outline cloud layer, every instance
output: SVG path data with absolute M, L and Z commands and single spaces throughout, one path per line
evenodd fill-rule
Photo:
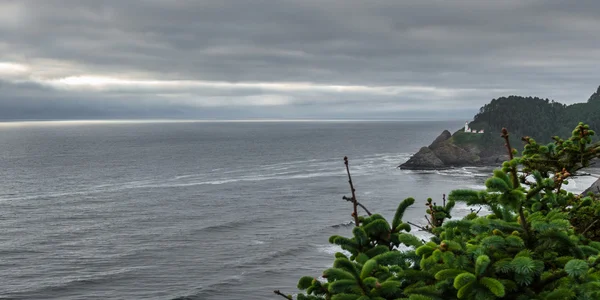
M 596 74 L 600 64 L 600 44 L 596 32 L 600 25 L 600 1 L 473 1 L 384 0 L 380 1 L 336 0 L 161 1 L 157 0 L 121 1 L 48 1 L 8 0 L 0 2 L 0 107 L 1 119 L 142 117 L 231 118 L 259 117 L 276 118 L 315 118 L 440 116 L 446 114 L 469 117 L 492 98 L 513 94 L 545 97 L 568 103 L 585 101 L 600 83 Z

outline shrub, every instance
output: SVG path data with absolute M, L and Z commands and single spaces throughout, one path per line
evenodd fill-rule
M 299 300 L 307 299 L 356 300 L 379 299 L 440 300 L 465 299 L 600 299 L 600 226 L 596 225 L 600 212 L 600 199 L 593 195 L 575 195 L 562 189 L 570 178 L 589 165 L 591 160 L 600 157 L 600 143 L 592 144 L 593 131 L 581 122 L 566 141 L 555 136 L 553 144 L 541 145 L 531 138 L 524 137 L 525 147 L 520 156 L 511 146 L 506 128 L 501 132 L 511 157 L 486 182 L 486 191 L 453 190 L 441 206 L 427 201 L 428 226 L 419 228 L 433 234 L 429 241 L 421 240 L 410 233 L 414 226 L 402 220 L 405 210 L 416 201 L 409 197 L 399 204 L 391 224 L 379 214 L 358 215 L 357 207 L 363 206 L 356 201 L 349 171 L 352 198 L 345 198 L 353 202 L 355 225 L 351 237 L 331 236 L 330 243 L 338 245 L 350 254 L 336 253 L 332 267 L 322 272 L 323 281 L 311 276 L 301 278 L 297 286 L 302 292 L 295 297 Z M 451 220 L 451 211 L 457 201 L 487 207 L 491 213 L 483 216 L 474 211 L 459 220 Z M 293 297 L 276 292 L 289 300 Z

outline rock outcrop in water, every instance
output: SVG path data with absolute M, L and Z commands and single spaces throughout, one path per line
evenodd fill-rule
M 428 147 L 423 147 L 405 163 L 399 166 L 402 169 L 413 169 L 422 170 L 439 169 L 443 169 L 448 168 L 438 156 Z
M 400 165 L 398 168 L 412 170 L 438 170 L 464 166 L 500 166 L 501 163 L 509 159 L 508 155 L 493 153 L 486 153 L 480 150 L 476 143 L 469 143 L 457 146 L 452 134 L 448 130 L 444 130 L 429 146 L 423 147 L 406 162 Z M 581 194 L 585 195 L 590 192 L 600 195 L 600 178 Z M 459 130 L 454 136 L 461 133 Z
M 473 166 L 498 165 L 508 158 L 507 155 L 492 153 L 485 154 L 475 142 L 471 143 L 463 143 L 459 145 L 456 141 L 455 137 L 460 134 L 465 134 L 460 131 L 452 135 L 448 130 L 444 130 L 428 147 L 423 147 L 406 162 L 398 166 L 402 169 L 423 170 L 442 169 L 446 169 L 454 167 Z

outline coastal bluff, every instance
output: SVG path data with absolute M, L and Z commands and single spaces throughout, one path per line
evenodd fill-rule
M 481 135 L 460 130 L 453 135 L 448 130 L 444 130 L 429 146 L 423 147 L 407 161 L 399 166 L 400 169 L 415 170 L 435 170 L 446 169 L 454 167 L 471 166 L 491 166 L 501 164 L 504 160 L 508 159 L 508 155 L 500 153 L 487 151 L 480 146 L 479 139 L 481 139 Z

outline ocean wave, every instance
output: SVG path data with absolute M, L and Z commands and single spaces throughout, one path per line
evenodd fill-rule
M 145 186 L 148 188 L 163 188 L 184 187 L 202 185 L 218 185 L 237 182 L 246 182 L 244 181 L 253 182 L 257 181 L 278 180 L 305 179 L 322 177 L 335 176 L 344 176 L 343 170 L 333 172 L 319 172 L 313 173 L 307 172 L 303 174 L 290 175 L 286 176 L 276 176 L 268 175 L 266 176 L 262 175 L 225 179 L 220 180 L 200 181 L 194 182 L 176 183 L 178 182 L 170 183 L 160 184 Z
M 215 225 L 212 225 L 197 229 L 194 230 L 196 231 L 218 231 L 230 229 L 234 229 L 242 227 L 249 224 L 260 222 L 260 219 L 256 218 L 252 219 L 241 219 L 227 222 Z
M 259 254 L 259 256 L 250 257 L 250 256 L 245 257 L 241 257 L 238 259 L 234 259 L 224 264 L 225 267 L 232 268 L 242 269 L 247 270 L 255 270 L 257 266 L 262 266 L 271 263 L 275 260 L 280 258 L 291 257 L 295 256 L 299 253 L 310 250 L 312 248 L 308 245 L 302 245 L 294 247 L 278 249 L 273 251 L 265 251 L 255 252 L 255 254 Z
M 148 267 L 131 267 L 129 268 L 121 269 L 109 271 L 88 275 L 61 277 L 59 282 L 51 282 L 32 290 L 24 290 L 12 293 L 14 296 L 19 295 L 31 295 L 29 294 L 46 295 L 54 292 L 70 290 L 74 288 L 98 284 L 103 284 L 119 280 L 128 274 Z
M 354 221 L 348 221 L 346 222 L 345 222 L 333 225 L 330 227 L 335 228 L 346 227 L 353 226 L 354 225 Z
M 46 198 L 56 198 L 68 196 L 79 195 L 86 195 L 91 193 L 93 191 L 88 191 L 80 190 L 82 191 L 60 192 L 52 192 L 48 193 L 38 194 L 29 195 L 27 194 L 19 196 L 19 194 L 15 193 L 11 194 L 17 197 L 0 197 L 0 202 L 10 202 L 15 201 L 32 200 L 36 200 Z M 51 205 L 56 205 L 56 203 L 52 203 Z
M 473 169 L 459 168 L 454 168 L 442 170 L 399 170 L 405 174 L 424 175 L 435 175 L 457 177 L 466 177 L 470 178 L 483 177 L 487 177 L 491 176 L 487 173 L 484 173 L 483 170 L 476 167 L 471 168 Z
M 488 188 L 484 185 L 467 185 L 466 188 L 474 190 L 485 190 Z
M 12 255 L 18 255 L 22 256 L 28 254 L 41 254 L 44 252 L 38 250 L 30 249 L 23 247 L 22 248 L 4 249 L 0 249 L 0 257 L 4 257 L 5 258 Z
M 351 253 L 347 251 L 342 249 L 340 246 L 336 245 L 321 245 L 317 246 L 317 251 L 323 253 L 330 254 L 334 254 L 338 252 L 340 252 L 347 256 L 349 256 L 352 254 Z
M 260 262 L 264 262 L 266 260 L 270 260 L 268 261 L 282 257 L 294 255 L 301 251 L 303 251 L 309 249 L 309 246 L 298 246 L 300 247 L 296 247 L 280 250 L 274 251 L 267 253 L 265 258 L 259 260 Z

